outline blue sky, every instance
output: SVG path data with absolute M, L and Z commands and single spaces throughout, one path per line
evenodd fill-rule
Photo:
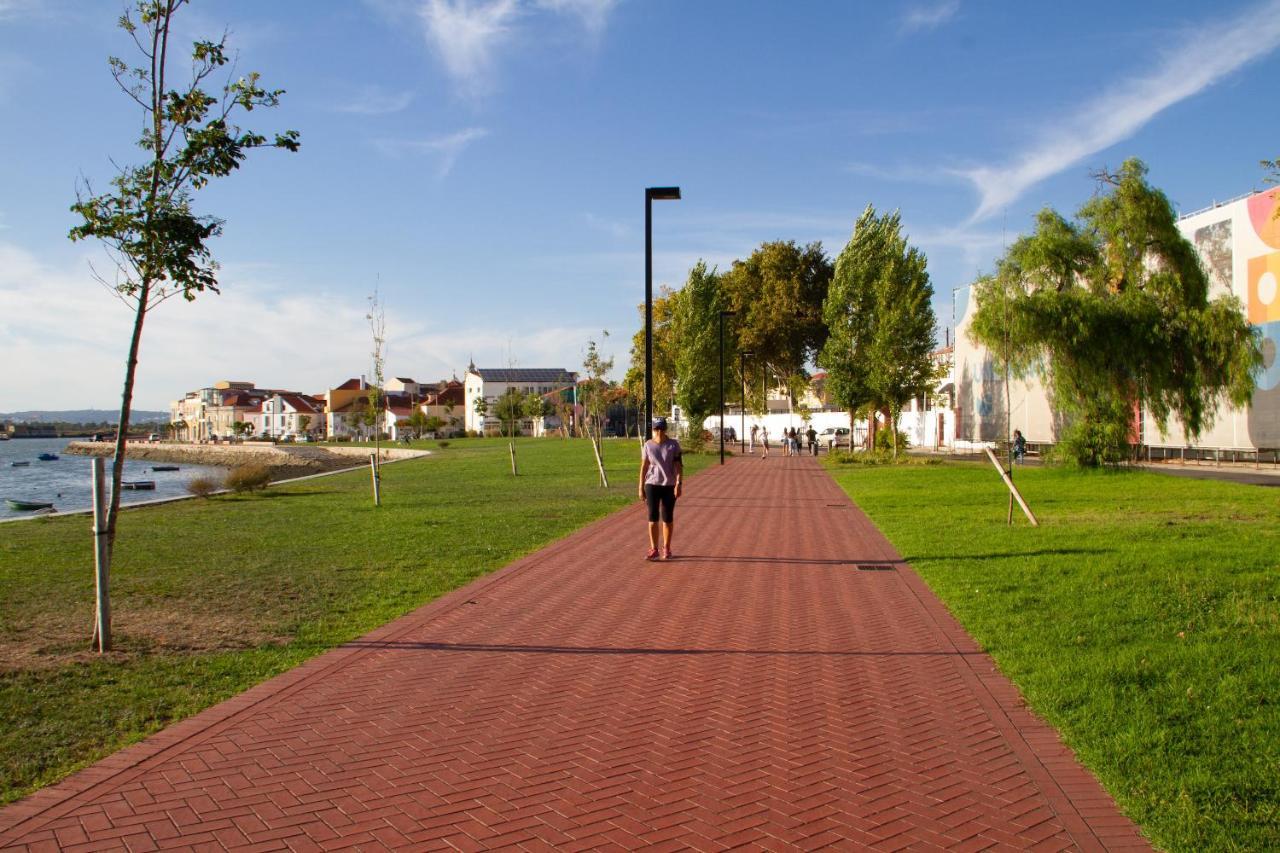
M 726 0 L 196 0 L 179 18 L 185 39 L 230 31 L 241 67 L 288 91 L 279 109 L 252 116 L 248 126 L 301 131 L 301 153 L 259 152 L 244 169 L 199 194 L 199 209 L 226 219 L 225 235 L 214 243 L 224 294 L 165 304 L 147 323 L 135 405 L 158 409 L 185 391 L 225 377 L 315 392 L 369 369 L 365 298 L 378 285 L 388 313 L 387 373 L 434 380 L 476 364 L 579 368 L 586 340 L 605 330 L 622 369 L 643 293 L 643 188 L 679 184 L 685 199 L 655 205 L 655 280 L 678 285 L 697 258 L 724 267 L 767 239 L 820 240 L 834 256 L 865 204 L 901 209 L 911 240 L 928 254 L 941 325 L 951 323 L 951 291 L 984 270 L 1045 204 L 1071 212 L 1095 189 L 1088 172 L 1138 155 L 1179 208 L 1189 211 L 1263 186 L 1259 159 L 1280 156 L 1280 2 L 1004 4 L 938 0 L 892 4 Z M 82 0 L 0 0 L 0 301 L 0 410 L 117 406 L 129 325 L 128 312 L 89 275 L 101 252 L 66 240 L 78 178 L 105 185 L 114 159 L 132 159 L 139 117 L 107 74 L 106 56 L 130 57 L 128 39 L 113 26 L 120 4 Z

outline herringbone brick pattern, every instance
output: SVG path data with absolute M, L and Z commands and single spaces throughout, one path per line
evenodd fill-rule
M 811 459 L 741 459 L 692 479 L 678 510 L 675 562 L 646 564 L 640 507 L 627 509 L 407 617 L 169 730 L 0 813 L 0 847 L 34 850 L 173 849 L 706 849 L 1148 849 L 1142 838 L 1046 726 L 1023 709 L 1018 695 L 862 514 Z

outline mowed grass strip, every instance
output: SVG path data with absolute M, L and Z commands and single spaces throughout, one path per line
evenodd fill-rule
M 1145 472 L 1075 472 L 1061 469 L 1019 468 L 1014 477 L 1042 524 L 1032 529 L 1015 507 L 1015 527 L 1006 527 L 1007 492 L 990 465 L 952 463 L 892 467 L 830 466 L 837 481 L 866 512 L 1014 682 L 1037 713 L 1049 721 L 1159 848 L 1177 851 L 1280 849 L 1280 489 L 1185 479 Z
M 126 745 L 418 607 L 635 500 L 639 445 L 636 441 L 605 442 L 605 459 L 612 489 L 601 489 L 590 444 L 584 440 L 534 439 L 517 441 L 520 477 L 510 476 L 506 441 L 471 439 L 452 442 L 431 457 L 383 466 L 383 507 L 373 508 L 368 469 L 273 488 L 263 494 L 192 501 L 122 512 L 112 577 L 115 653 L 102 660 L 87 651 L 93 616 L 92 541 L 86 516 L 0 525 L 0 802 L 10 802 Z M 687 456 L 689 473 L 709 463 L 710 456 Z M 644 550 L 644 533 L 636 529 L 636 549 Z

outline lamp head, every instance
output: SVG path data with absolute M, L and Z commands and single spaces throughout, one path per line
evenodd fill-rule
M 646 189 L 646 196 L 652 200 L 677 200 L 681 199 L 681 191 L 679 187 L 650 187 Z

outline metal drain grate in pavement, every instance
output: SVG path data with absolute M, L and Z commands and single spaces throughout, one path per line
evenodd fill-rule
M 895 571 L 897 567 L 893 564 L 884 562 L 860 562 L 854 564 L 859 571 L 877 572 L 890 571 Z

